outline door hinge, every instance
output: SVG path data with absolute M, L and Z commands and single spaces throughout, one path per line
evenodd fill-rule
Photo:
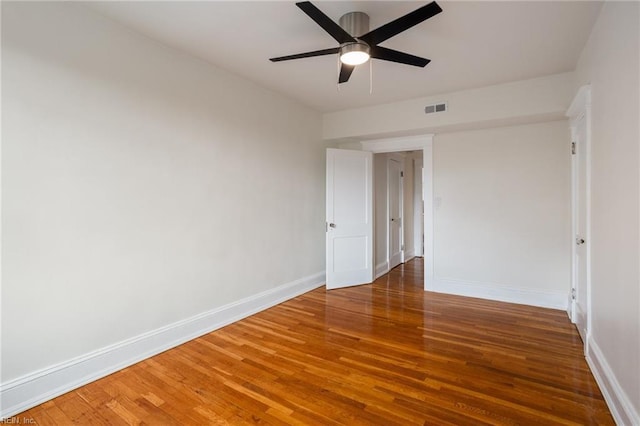
M 402 170 L 400 173 L 400 177 L 404 177 L 404 173 Z
M 576 290 L 577 289 L 573 288 L 571 290 L 571 299 L 574 300 L 576 299 Z
M 576 154 L 576 142 L 572 142 L 571 145 L 571 154 L 574 155 Z
M 404 250 L 404 244 L 401 245 L 401 250 Z

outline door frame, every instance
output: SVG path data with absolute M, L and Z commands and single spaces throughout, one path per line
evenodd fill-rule
M 591 330 L 591 195 L 591 85 L 584 85 L 579 89 L 566 114 L 570 121 L 571 139 L 573 143 L 576 139 L 578 124 L 584 119 L 585 131 L 584 140 L 578 149 L 584 149 L 586 167 L 584 171 L 585 175 L 585 227 L 586 231 L 585 254 L 586 281 L 585 285 L 587 305 L 586 310 L 586 338 L 584 342 L 584 349 L 587 354 Z M 577 322 L 576 304 L 573 294 L 577 286 L 578 267 L 576 238 L 578 231 L 578 183 L 579 175 L 577 155 L 571 155 L 571 233 L 570 237 L 571 251 L 571 291 L 569 295 L 568 311 L 570 318 L 573 323 Z
M 423 135 L 362 141 L 360 142 L 363 150 L 375 153 L 385 153 L 423 150 L 423 166 L 424 170 L 422 187 L 424 208 L 424 224 L 423 228 L 424 232 L 424 290 L 433 290 L 434 274 L 434 244 L 433 225 L 434 221 L 433 202 L 433 134 L 427 134 Z

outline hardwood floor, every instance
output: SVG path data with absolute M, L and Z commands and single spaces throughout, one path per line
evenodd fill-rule
M 426 292 L 422 290 L 422 259 L 415 259 L 377 280 L 374 284 L 327 292 L 320 288 L 149 359 L 20 414 L 15 418 L 33 420 L 39 425 L 86 424 L 215 425 L 253 423 L 312 425 L 337 424 L 362 425 L 424 424 L 435 425 L 476 425 L 487 424 L 556 425 L 613 424 L 612 418 L 583 357 L 581 341 L 565 312 Z

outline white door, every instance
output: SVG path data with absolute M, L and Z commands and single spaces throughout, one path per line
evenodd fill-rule
M 424 235 L 423 231 L 424 225 L 424 204 L 422 187 L 423 177 L 422 159 L 414 159 L 414 248 L 415 256 L 420 257 L 424 256 Z
M 389 269 L 392 269 L 399 265 L 402 261 L 403 228 L 402 227 L 403 210 L 402 206 L 403 202 L 402 173 L 402 166 L 399 161 L 390 158 L 387 163 L 388 213 L 388 255 Z
M 588 317 L 588 250 L 589 238 L 587 225 L 588 197 L 587 175 L 588 171 L 588 153 L 586 137 L 586 120 L 584 115 L 575 122 L 574 139 L 575 146 L 573 158 L 574 176 L 574 216 L 575 238 L 574 272 L 575 276 L 572 298 L 573 311 L 572 318 L 584 342 L 587 343 Z
M 332 289 L 373 282 L 373 180 L 372 163 L 373 157 L 371 152 L 334 149 L 327 149 L 326 214 L 326 288 Z

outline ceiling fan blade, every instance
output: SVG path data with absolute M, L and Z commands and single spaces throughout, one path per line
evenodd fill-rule
M 319 56 L 334 54 L 338 53 L 341 48 L 335 48 L 325 49 L 321 50 L 313 51 L 297 54 L 278 57 L 270 58 L 270 61 L 275 62 L 305 58 Z
M 355 42 L 356 40 L 341 27 L 321 11 L 309 1 L 295 3 L 297 6 L 319 25 L 337 41 L 340 43 Z
M 395 50 L 386 48 L 379 46 L 372 46 L 370 53 L 372 58 L 405 64 L 420 67 L 424 67 L 431 61 L 428 59 L 416 56 Z
M 370 45 L 376 45 L 428 19 L 442 11 L 441 7 L 434 1 L 416 10 L 367 33 L 359 38 Z
M 348 81 L 355 67 L 354 65 L 349 65 L 342 63 L 341 64 L 341 65 L 339 77 L 338 82 L 339 84 L 344 83 Z

